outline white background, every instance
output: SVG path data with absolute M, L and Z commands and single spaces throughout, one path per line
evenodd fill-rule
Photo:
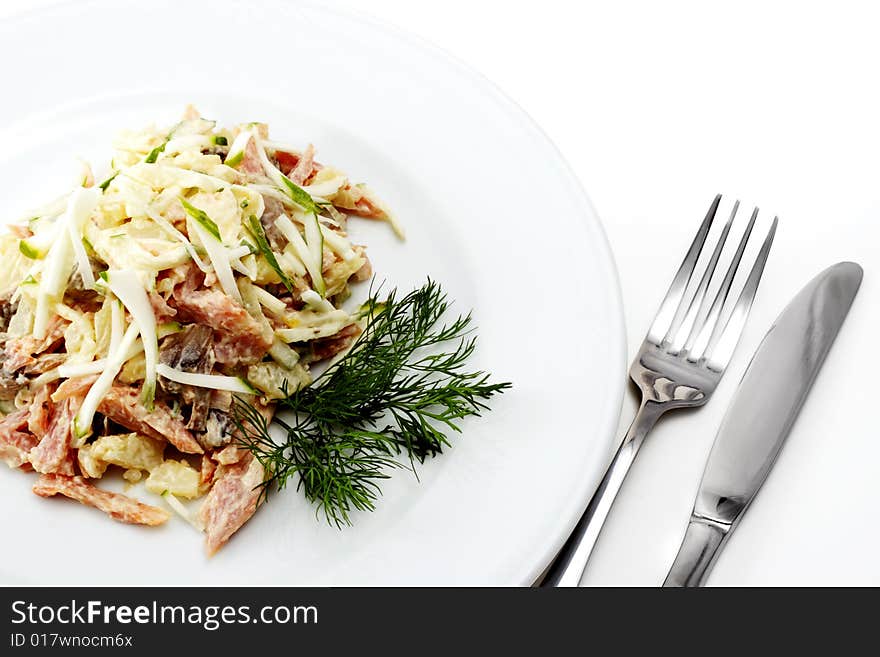
M 869 418 L 877 394 L 874 340 L 880 327 L 877 274 L 880 257 L 880 109 L 878 17 L 869 3 L 695 2 L 537 2 L 350 0 L 341 2 L 429 39 L 486 75 L 533 116 L 572 164 L 603 220 L 618 264 L 626 313 L 630 356 L 635 352 L 698 223 L 715 192 L 731 195 L 780 217 L 780 229 L 748 327 L 733 362 L 710 405 L 699 411 L 666 418 L 649 437 L 616 503 L 584 578 L 588 585 L 655 585 L 661 583 L 675 554 L 716 429 L 751 353 L 779 311 L 797 290 L 824 267 L 844 259 L 859 262 L 866 270 L 862 291 L 771 476 L 726 549 L 709 581 L 716 585 L 880 584 L 876 490 L 880 465 L 880 434 Z M 50 2 L 1 0 L 0 16 Z M 624 431 L 636 404 L 631 394 L 625 400 L 620 431 Z

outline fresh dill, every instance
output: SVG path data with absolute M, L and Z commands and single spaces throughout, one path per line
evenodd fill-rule
M 461 420 L 489 409 L 485 401 L 511 387 L 510 383 L 492 383 L 487 372 L 467 370 L 466 363 L 477 345 L 469 314 L 441 324 L 450 303 L 440 285 L 430 279 L 421 287 L 400 298 L 394 289 L 383 302 L 373 293 L 362 309 L 367 326 L 347 354 L 331 366 L 310 386 L 286 395 L 279 403 L 279 411 L 290 411 L 275 419 L 285 433 L 284 440 L 276 440 L 269 434 L 269 426 L 257 408 L 240 399 L 236 408 L 236 421 L 244 444 L 268 470 L 263 494 L 273 486 L 282 489 L 292 481 L 330 522 L 339 526 L 351 524 L 352 511 L 374 510 L 381 483 L 393 468 L 408 467 L 415 471 L 417 463 L 441 453 L 449 444 L 448 431 L 461 432 Z

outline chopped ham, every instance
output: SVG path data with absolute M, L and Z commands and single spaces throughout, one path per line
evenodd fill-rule
M 65 353 L 45 353 L 36 357 L 26 365 L 23 371 L 26 374 L 41 374 L 51 370 L 65 363 L 68 357 Z
M 318 361 L 330 358 L 343 351 L 349 348 L 355 340 L 361 333 L 361 328 L 356 324 L 351 324 L 338 332 L 332 336 L 326 338 L 315 340 L 311 342 L 312 356 L 313 360 Z
M 203 454 L 201 462 L 199 484 L 204 489 L 209 488 L 213 482 L 215 473 L 217 469 L 217 465 L 209 454 Z
M 4 462 L 11 468 L 18 468 L 29 467 L 29 461 L 28 457 L 29 453 L 37 443 L 35 437 L 30 433 L 18 431 L 0 431 L 0 461 Z
M 192 266 L 190 272 L 183 284 L 175 288 L 173 295 L 174 304 L 183 319 L 192 322 L 210 327 L 216 331 L 214 352 L 217 362 L 224 364 L 250 364 L 261 360 L 272 345 L 272 339 L 264 334 L 259 323 L 248 313 L 246 309 L 220 290 L 212 289 L 199 289 L 203 280 L 201 272 Z
M 131 430 L 159 440 L 166 440 L 183 453 L 200 454 L 204 451 L 181 420 L 173 416 L 169 408 L 159 400 L 155 401 L 153 411 L 148 410 L 141 401 L 139 391 L 125 386 L 113 386 L 100 402 L 97 410 L 113 421 Z
M 231 334 L 219 333 L 215 336 L 214 350 L 215 358 L 218 363 L 231 366 L 240 365 L 250 365 L 260 362 L 268 351 L 265 340 L 256 334 L 252 334 L 245 341 Z
M 81 477 L 43 474 L 33 486 L 33 493 L 43 497 L 49 497 L 60 494 L 88 506 L 96 508 L 106 513 L 112 518 L 121 522 L 153 526 L 163 524 L 171 515 L 165 510 L 142 503 L 125 495 L 100 489 L 87 482 Z
M 30 451 L 29 460 L 35 470 L 41 473 L 56 473 L 70 476 L 74 475 L 71 447 L 73 419 L 82 401 L 82 397 L 71 397 L 58 404 L 53 408 L 51 421 L 47 432 L 40 440 L 39 444 Z
M 26 239 L 31 238 L 33 234 L 28 225 L 20 224 L 10 224 L 6 226 L 10 232 L 14 235 L 20 239 Z
M 3 367 L 6 372 L 14 373 L 35 361 L 35 356 L 52 349 L 63 339 L 67 322 L 56 316 L 50 322 L 44 338 L 38 339 L 30 335 L 17 338 L 11 338 L 6 342 L 5 353 L 5 359 Z
M 231 444 L 214 453 L 212 458 L 219 464 L 224 465 L 231 465 L 240 462 L 248 452 L 248 450 L 240 448 L 235 445 Z
M 251 182 L 264 179 L 264 171 L 257 149 L 255 141 L 252 138 L 248 140 L 241 162 L 235 167 L 244 174 L 247 181 Z
M 148 297 L 154 314 L 156 318 L 157 322 L 164 322 L 168 321 L 176 316 L 177 311 L 169 305 L 164 298 L 154 290 L 149 292 Z
M 0 419 L 0 435 L 2 435 L 3 430 L 7 429 L 16 430 L 20 430 L 26 428 L 28 424 L 29 414 L 29 408 L 22 408 L 6 415 Z
M 218 390 L 212 390 L 211 393 L 210 407 L 214 409 L 218 409 L 222 411 L 229 411 L 232 404 L 232 393 L 228 391 Z
M 56 391 L 51 395 L 51 400 L 56 403 L 75 396 L 85 396 L 99 375 L 89 375 L 76 377 L 64 380 L 58 387 Z
M 199 517 L 206 531 L 206 551 L 209 556 L 217 552 L 242 525 L 255 513 L 260 497 L 260 485 L 264 480 L 264 469 L 258 460 L 248 453 L 239 462 L 227 468 L 211 489 L 199 512 Z
M 48 432 L 51 419 L 51 406 L 50 399 L 54 387 L 50 384 L 39 387 L 28 409 L 28 430 L 39 440 L 43 438 Z
M 288 244 L 288 240 L 275 225 L 275 222 L 281 214 L 285 211 L 282 202 L 273 197 L 263 195 L 264 211 L 260 218 L 260 222 L 269 243 L 272 249 L 277 252 L 282 252 Z
M 29 463 L 28 454 L 37 444 L 37 439 L 31 433 L 21 430 L 27 428 L 29 409 L 23 408 L 0 419 L 0 459 L 11 468 L 23 467 Z
M 299 154 L 279 150 L 274 152 L 274 158 L 276 166 L 286 175 L 298 184 L 308 183 L 315 174 L 323 168 L 321 164 L 313 160 L 314 152 L 312 145 L 309 145 L 307 151 L 301 155 Z M 307 157 L 307 162 L 302 165 L 301 170 L 304 171 L 308 168 L 308 173 L 305 175 L 300 174 L 295 176 L 294 172 L 302 159 Z
M 314 167 L 314 156 L 315 150 L 312 144 L 309 144 L 306 149 L 298 160 L 295 166 L 289 172 L 288 176 L 296 185 L 303 185 L 312 175 Z
M 365 261 L 363 265 L 352 275 L 351 280 L 354 282 L 362 282 L 370 279 L 373 275 L 373 271 L 371 263 L 367 257 L 364 248 L 356 245 L 355 250 Z
M 290 172 L 295 168 L 301 158 L 298 154 L 285 151 L 277 150 L 274 155 L 275 164 L 282 173 L 289 176 Z

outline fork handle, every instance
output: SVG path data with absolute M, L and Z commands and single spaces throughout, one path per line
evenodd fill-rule
M 643 401 L 633 421 L 584 513 L 577 523 L 571 535 L 545 574 L 540 586 L 545 587 L 578 587 L 587 563 L 606 519 L 634 459 L 646 436 L 662 413 L 658 404 L 652 401 Z

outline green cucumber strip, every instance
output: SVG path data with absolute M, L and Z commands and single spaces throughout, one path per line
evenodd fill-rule
M 259 219 L 254 215 L 250 215 L 248 222 L 248 228 L 255 240 L 257 249 L 260 254 L 264 256 L 270 266 L 277 274 L 289 292 L 294 293 L 294 286 L 286 274 L 281 268 L 268 242 Z
M 282 181 L 287 189 L 288 194 L 293 201 L 300 206 L 307 212 L 314 214 L 321 212 L 319 207 L 305 190 L 297 185 L 286 176 L 280 173 Z
M 181 196 L 179 199 L 186 213 L 194 219 L 214 237 L 219 241 L 222 241 L 218 227 L 214 221 L 210 219 L 208 215 L 202 210 L 192 205 Z

